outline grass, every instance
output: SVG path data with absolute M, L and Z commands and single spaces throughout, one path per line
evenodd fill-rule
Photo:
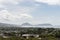
M 20 37 L 16 37 L 12 36 L 14 37 L 6 38 L 0 37 L 0 40 L 57 40 L 57 38 L 52 37 L 48 37 L 40 39 L 36 38 L 30 38 L 28 39 Z

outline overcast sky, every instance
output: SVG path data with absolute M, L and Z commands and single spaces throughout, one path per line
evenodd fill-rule
M 6 23 L 19 24 L 26 22 L 28 22 L 34 24 L 38 24 L 41 23 L 39 24 L 44 23 L 50 23 L 54 25 L 60 25 L 60 0 L 0 0 L 0 22 Z

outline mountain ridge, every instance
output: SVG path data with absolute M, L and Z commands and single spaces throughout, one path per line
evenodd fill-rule
M 35 28 L 36 27 L 36 28 L 40 28 L 40 27 L 47 27 L 50 28 L 50 27 L 55 27 L 55 26 L 52 25 L 52 24 L 36 24 L 36 25 L 30 24 L 30 23 L 24 23 L 20 25 L 16 25 L 16 24 L 7 24 L 7 23 L 0 23 L 0 27 L 22 27 L 23 28 L 23 27 L 27 27 L 28 29 L 29 27 Z M 57 26 L 56 27 L 57 27 Z

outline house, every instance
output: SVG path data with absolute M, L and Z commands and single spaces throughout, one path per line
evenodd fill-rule
M 18 33 L 15 34 L 16 37 L 20 37 L 22 35 Z
M 20 37 L 22 35 L 18 33 L 16 33 L 4 32 L 5 33 L 0 33 L 0 37 L 1 36 L 4 38 L 9 38 L 13 36 Z
M 37 34 L 22 34 L 22 38 L 23 37 L 27 39 L 30 37 L 33 37 L 38 38 L 40 36 Z
M 4 38 L 10 38 L 10 36 L 1 36 Z
M 0 36 L 4 38 L 10 38 L 10 36 L 6 33 L 0 33 Z

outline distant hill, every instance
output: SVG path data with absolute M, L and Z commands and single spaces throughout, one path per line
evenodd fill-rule
M 21 24 L 21 26 L 32 26 L 32 24 L 28 23 L 25 23 Z
M 34 27 L 32 28 L 37 27 L 35 28 L 44 27 L 52 27 L 54 25 L 50 24 L 35 24 L 35 25 L 28 23 L 25 23 L 21 24 L 21 27 Z
M 18 25 L 10 24 L 4 23 L 0 23 L 0 27 L 18 27 Z
M 20 25 L 23 26 L 54 26 L 51 24 L 39 24 L 35 25 L 28 23 L 24 23 Z
M 37 24 L 39 25 L 35 25 L 38 26 L 54 26 L 51 24 Z
M 20 25 L 13 24 L 1 23 L 0 22 L 0 27 L 17 27 L 24 28 L 24 27 L 28 28 L 32 27 L 30 28 L 41 28 L 39 27 L 44 28 L 49 28 L 54 27 L 52 28 L 56 27 L 55 28 L 59 27 L 60 29 L 60 26 L 54 26 L 51 24 L 38 24 L 34 25 L 29 23 L 24 23 Z

